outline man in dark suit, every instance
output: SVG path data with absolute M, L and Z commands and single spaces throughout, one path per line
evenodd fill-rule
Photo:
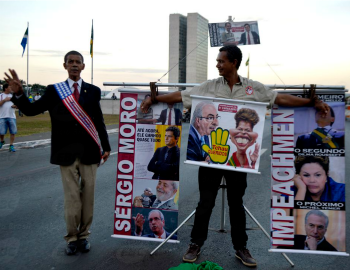
M 175 126 L 171 126 L 166 129 L 165 138 L 165 146 L 163 147 L 157 148 L 154 154 L 147 167 L 148 171 L 154 172 L 152 179 L 175 180 L 179 180 L 179 167 L 180 151 L 177 145 L 178 140 L 180 136 L 180 130 Z
M 181 125 L 182 116 L 182 112 L 178 109 L 176 107 L 175 109 L 173 104 L 168 104 L 168 108 L 163 110 L 162 111 L 158 120 L 156 121 L 161 122 L 162 122 L 163 125 Z
M 65 239 L 68 243 L 66 250 L 67 255 L 75 254 L 78 248 L 83 252 L 89 252 L 90 244 L 87 239 L 90 233 L 89 229 L 91 225 L 93 217 L 94 191 L 97 167 L 102 157 L 105 162 L 108 158 L 111 150 L 105 125 L 100 105 L 101 91 L 98 87 L 84 82 L 79 75 L 85 66 L 83 57 L 79 52 L 71 51 L 65 55 L 63 67 L 68 71 L 68 79 L 62 83 L 48 86 L 43 96 L 34 103 L 30 103 L 28 99 L 23 93 L 23 89 L 15 70 L 10 70 L 12 77 L 5 73 L 5 80 L 9 82 L 15 94 L 11 100 L 26 116 L 33 116 L 48 110 L 51 117 L 52 132 L 51 137 L 51 154 L 50 163 L 60 165 L 64 193 L 65 217 L 67 232 Z M 101 145 L 99 146 L 85 128 L 76 119 L 69 110 L 69 106 L 65 104 L 56 90 L 58 85 L 64 85 L 68 98 L 73 97 L 91 120 L 98 134 Z M 101 147 L 104 152 L 101 157 Z
M 213 132 L 219 124 L 217 111 L 212 102 L 208 101 L 203 101 L 198 103 L 193 113 L 189 132 L 189 136 L 187 152 L 187 160 L 200 161 L 206 161 L 208 157 L 208 154 L 202 150 L 202 145 L 205 144 L 209 145 L 209 136 L 212 130 Z
M 250 26 L 249 24 L 245 24 L 244 27 L 246 31 L 243 33 L 242 34 L 240 39 L 239 44 L 247 45 L 260 44 L 260 40 L 259 36 L 256 32 L 252 31 L 250 31 Z
M 311 210 L 306 214 L 305 219 L 305 229 L 306 235 L 294 235 L 294 247 L 288 247 L 280 246 L 277 248 L 286 249 L 294 249 L 311 250 L 334 251 L 338 250 L 332 246 L 326 239 L 324 235 L 326 233 L 329 221 L 328 216 L 323 213 L 322 211 L 318 210 Z
M 139 236 L 153 238 L 166 239 L 170 234 L 164 229 L 165 225 L 165 221 L 164 216 L 162 212 L 158 210 L 151 210 L 148 215 L 149 227 L 152 232 L 148 234 L 143 234 L 142 236 L 143 227 L 145 220 L 144 216 L 142 214 L 138 213 L 136 217 L 133 217 L 133 218 L 135 222 L 135 230 L 134 234 L 135 236 Z M 177 235 L 175 234 L 169 239 L 177 240 Z
M 315 117 L 317 128 L 313 130 L 310 134 L 307 134 L 299 136 L 296 142 L 296 148 L 301 149 L 323 149 L 340 148 L 344 148 L 344 131 L 338 131 L 332 128 L 332 126 L 335 120 L 335 114 L 333 108 L 329 106 L 330 110 L 325 114 L 320 113 L 322 112 L 316 111 Z

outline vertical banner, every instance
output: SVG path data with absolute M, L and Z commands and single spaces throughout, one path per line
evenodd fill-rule
M 213 23 L 209 23 L 208 25 L 210 40 L 211 47 L 219 47 L 229 45 L 253 45 L 260 44 L 260 37 L 258 25 L 258 21 L 245 21 L 241 22 L 231 22 Z
M 329 105 L 330 109 L 326 114 L 317 111 L 312 107 L 303 107 L 287 108 L 274 106 L 272 114 L 272 137 L 271 184 L 272 188 L 271 199 L 271 251 L 276 252 L 311 253 L 316 254 L 348 255 L 345 251 L 346 246 L 345 219 L 345 98 L 344 92 L 327 90 L 328 92 L 317 92 L 318 98 Z M 293 92 L 297 96 L 305 97 L 304 95 Z
M 120 111 L 116 189 L 116 194 L 114 218 L 114 233 L 111 237 L 153 241 L 162 241 L 166 238 L 178 227 L 179 175 L 179 169 L 181 138 L 182 104 L 169 104 L 159 103 L 151 106 L 147 113 L 142 113 L 140 106 L 141 102 L 149 96 L 149 91 L 134 90 L 126 91 L 121 91 L 120 104 Z M 168 242 L 179 242 L 175 233 Z
M 234 100 L 213 98 L 198 96 L 191 96 L 192 100 L 192 108 L 186 160 L 185 163 L 201 166 L 230 170 L 236 170 L 251 173 L 258 173 L 265 118 L 266 109 L 267 103 L 255 102 L 250 102 L 239 100 Z

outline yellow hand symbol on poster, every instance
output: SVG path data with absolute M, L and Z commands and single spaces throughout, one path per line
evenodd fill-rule
M 222 164 L 226 163 L 227 160 L 230 147 L 227 143 L 228 138 L 229 134 L 228 130 L 224 130 L 221 128 L 217 128 L 216 130 L 211 132 L 211 140 L 212 148 L 211 148 L 207 145 L 206 144 L 202 146 L 202 148 L 209 156 L 212 162 Z

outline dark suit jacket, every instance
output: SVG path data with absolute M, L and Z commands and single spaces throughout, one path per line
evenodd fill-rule
M 299 249 L 304 250 L 306 235 L 294 235 L 294 246 L 292 247 L 288 247 L 280 246 L 277 248 L 282 249 Z M 325 237 L 324 240 L 318 245 L 317 246 L 317 250 L 328 251 L 337 251 L 328 241 L 327 242 Z
M 171 180 L 179 180 L 179 169 L 180 151 L 178 146 L 173 147 L 169 149 L 169 152 L 167 146 L 163 146 L 165 147 L 158 148 L 154 154 L 147 167 L 148 171 L 154 172 L 152 179 Z M 166 161 L 165 157 L 168 150 L 168 156 L 167 155 Z
M 182 115 L 181 111 L 179 109 L 175 108 L 174 107 L 175 115 L 175 125 L 181 125 Z M 159 119 L 156 121 L 161 122 L 162 122 L 163 126 L 167 120 L 167 109 L 163 109 L 161 113 Z
M 13 96 L 12 101 L 26 116 L 34 116 L 48 110 L 51 118 L 51 156 L 50 163 L 65 166 L 72 164 L 76 158 L 80 158 L 81 162 L 86 165 L 99 163 L 100 159 L 100 154 L 99 147 L 83 127 L 77 121 L 71 114 L 65 106 L 58 95 L 53 85 L 49 85 L 41 98 L 34 103 L 30 103 L 27 97 L 23 95 L 19 98 Z M 79 101 L 81 106 L 94 123 L 100 138 L 102 147 L 104 151 L 111 151 L 100 105 L 101 90 L 97 87 L 83 81 Z
M 325 145 L 320 139 L 315 136 L 311 134 L 307 134 L 299 136 L 296 142 L 296 148 L 303 149 L 326 149 Z M 332 141 L 337 143 L 339 147 L 340 148 L 344 148 L 344 132 L 331 129 L 328 133 L 329 134 L 333 137 Z
M 208 154 L 207 153 L 203 156 L 201 141 L 193 125 L 190 125 L 189 135 L 187 151 L 187 160 L 200 161 L 204 161 L 206 157 Z M 205 141 L 209 146 L 209 140 L 207 136 L 205 136 Z
M 157 238 L 154 233 L 149 233 L 151 234 L 142 235 L 142 237 Z M 177 240 L 177 235 L 175 234 L 169 239 L 176 240 Z M 170 234 L 170 232 L 169 234 L 166 230 L 165 232 L 166 234 L 166 239 Z
M 252 31 L 251 32 L 253 36 L 254 42 L 254 44 L 260 44 L 260 40 L 259 36 L 256 32 Z M 242 33 L 239 43 L 240 44 L 242 44 L 247 45 L 246 34 L 246 32 Z

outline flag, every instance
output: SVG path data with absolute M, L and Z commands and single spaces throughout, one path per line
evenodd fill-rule
M 27 43 L 28 37 L 28 26 L 21 42 L 21 46 L 23 47 L 23 51 L 22 56 L 23 58 L 23 54 L 24 54 Z
M 249 58 L 250 58 L 249 56 L 245 64 L 247 66 L 249 66 Z
M 93 56 L 93 23 L 92 26 L 91 33 L 90 48 L 90 53 L 92 59 Z

